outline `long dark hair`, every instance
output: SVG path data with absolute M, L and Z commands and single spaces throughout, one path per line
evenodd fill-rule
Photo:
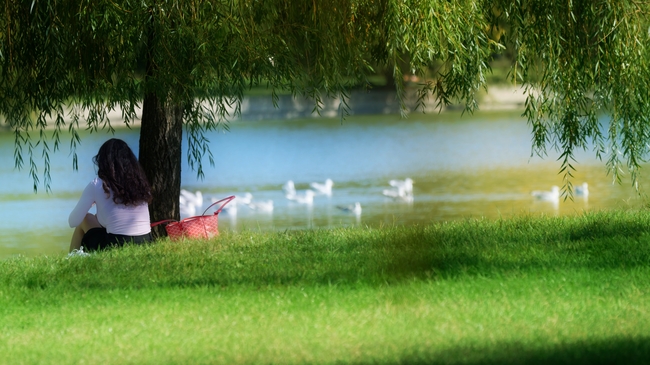
M 134 154 L 127 144 L 122 140 L 113 138 L 105 142 L 100 148 L 93 160 L 98 169 L 98 176 L 103 182 L 103 190 L 109 195 L 113 192 L 113 201 L 117 204 L 130 205 L 135 206 L 144 203 L 150 203 L 152 198 L 151 189 L 143 170 Z

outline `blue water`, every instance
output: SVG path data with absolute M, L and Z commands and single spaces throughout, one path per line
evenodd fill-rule
M 577 214 L 591 210 L 638 206 L 641 202 L 627 181 L 622 185 L 612 185 L 603 163 L 595 159 L 593 151 L 579 152 L 575 184 L 588 181 L 592 192 L 588 200 L 567 201 L 557 205 L 538 202 L 531 198 L 530 191 L 562 184 L 556 152 L 551 151 L 547 158 L 531 157 L 530 128 L 519 112 L 501 113 L 481 113 L 470 116 L 449 112 L 438 115 L 412 114 L 407 120 L 395 115 L 351 117 L 342 123 L 337 119 L 241 122 L 230 123 L 230 131 L 215 131 L 208 134 L 216 165 L 203 161 L 205 176 L 200 180 L 184 159 L 182 174 L 183 189 L 203 191 L 208 206 L 210 197 L 220 198 L 233 194 L 253 193 L 254 200 L 273 200 L 275 208 L 272 213 L 260 213 L 240 206 L 236 215 L 220 215 L 220 228 L 224 230 L 270 230 L 328 228 L 353 225 L 377 227 L 396 224 L 425 224 L 447 220 L 485 217 L 494 219 L 523 213 L 560 214 Z M 49 194 L 42 187 L 34 194 L 27 166 L 21 170 L 14 169 L 13 134 L 0 134 L 0 258 L 18 255 L 65 254 L 72 229 L 67 227 L 67 217 L 84 187 L 95 175 L 92 157 L 103 142 L 110 137 L 123 138 L 137 153 L 139 130 L 119 129 L 113 135 L 102 133 L 84 134 L 78 150 L 79 170 L 74 172 L 68 142 L 63 140 L 61 150 L 51 155 L 52 180 Z M 312 207 L 287 201 L 280 187 L 288 180 L 293 180 L 299 190 L 307 189 L 310 182 L 323 182 L 328 177 L 335 182 L 332 197 L 317 196 Z M 389 188 L 388 180 L 410 177 L 415 181 L 413 202 L 394 200 L 382 195 L 382 190 Z M 336 207 L 360 202 L 363 208 L 362 216 L 353 216 Z M 42 172 L 42 161 L 39 157 L 38 164 Z

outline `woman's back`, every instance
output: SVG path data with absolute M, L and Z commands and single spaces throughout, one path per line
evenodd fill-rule
M 107 233 L 134 236 L 146 234 L 150 232 L 150 220 L 147 202 L 136 205 L 130 205 L 118 204 L 114 202 L 112 192 L 110 195 L 106 194 L 103 188 L 103 181 L 99 178 L 95 178 L 85 189 L 77 205 L 71 214 L 69 220 L 70 227 L 75 227 L 80 224 L 88 210 L 95 204 L 97 212 L 97 218 L 102 227 L 106 228 Z
M 130 148 L 124 141 L 117 139 L 109 139 L 100 148 L 98 153 L 93 159 L 96 166 L 98 176 L 86 186 L 78 203 L 69 216 L 69 225 L 75 228 L 70 247 L 71 251 L 84 247 L 90 250 L 94 250 L 111 246 L 121 245 L 127 242 L 140 243 L 148 242 L 152 240 L 148 206 L 152 196 L 150 187 L 143 170 Z M 96 208 L 96 214 L 88 213 L 94 204 Z

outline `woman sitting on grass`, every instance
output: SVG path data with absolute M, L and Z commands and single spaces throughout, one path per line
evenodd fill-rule
M 101 146 L 98 153 L 92 160 L 98 168 L 97 177 L 86 186 L 78 203 L 69 216 L 69 227 L 75 227 L 70 246 L 70 252 L 83 248 L 87 251 L 93 251 L 112 246 L 121 246 L 128 241 L 138 244 L 151 241 L 151 231 L 148 205 L 152 198 L 150 186 L 140 165 L 132 151 L 126 143 L 119 139 L 110 139 Z M 96 205 L 96 215 L 88 213 L 92 205 Z

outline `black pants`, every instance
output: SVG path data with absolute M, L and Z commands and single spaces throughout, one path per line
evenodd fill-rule
M 107 233 L 106 229 L 102 227 L 92 228 L 85 233 L 82 239 L 81 245 L 84 249 L 85 252 L 90 252 L 112 247 L 118 247 L 122 246 L 126 243 L 143 244 L 152 241 L 152 237 L 150 233 L 138 236 L 119 235 L 117 234 Z

